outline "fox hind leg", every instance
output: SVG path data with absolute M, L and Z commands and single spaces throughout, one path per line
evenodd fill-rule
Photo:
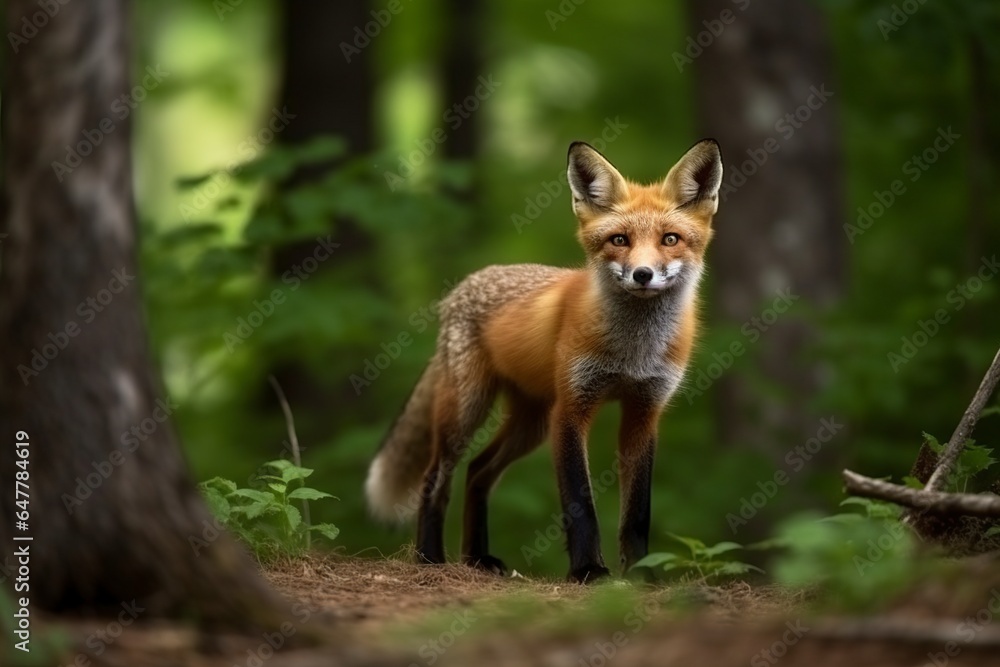
M 545 438 L 547 428 L 548 406 L 512 390 L 507 392 L 509 397 L 509 413 L 499 432 L 487 448 L 471 462 L 467 470 L 462 557 L 464 562 L 472 566 L 502 575 L 506 573 L 506 567 L 500 559 L 489 554 L 487 508 L 488 496 L 503 472 L 510 464 L 537 448 Z
M 421 486 L 421 502 L 417 523 L 417 562 L 434 563 L 445 563 L 444 524 L 454 470 L 474 435 L 476 427 L 484 420 L 496 394 L 496 382 L 491 378 L 484 378 L 477 382 L 457 382 L 446 374 L 438 384 L 433 407 L 432 456 Z

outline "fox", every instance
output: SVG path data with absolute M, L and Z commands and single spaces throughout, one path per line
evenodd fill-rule
M 582 268 L 560 268 L 535 264 L 493 265 L 468 275 L 444 298 L 439 308 L 440 328 L 435 351 L 370 466 L 365 486 L 369 508 L 377 518 L 403 520 L 416 515 L 416 559 L 423 563 L 445 563 L 444 524 L 454 472 L 499 395 L 505 400 L 500 426 L 489 444 L 470 461 L 466 474 L 461 559 L 465 564 L 501 575 L 508 571 L 506 564 L 490 552 L 487 510 L 488 497 L 506 468 L 550 439 L 569 561 L 568 580 L 584 584 L 611 575 L 603 557 L 588 464 L 588 431 L 596 411 L 608 401 L 621 402 L 621 420 L 617 448 L 620 490 L 619 564 L 624 572 L 648 553 L 653 468 L 661 414 L 681 383 L 697 336 L 698 289 L 717 208 L 723 168 L 720 146 L 714 139 L 703 139 L 690 148 L 660 181 L 647 185 L 627 181 L 608 159 L 586 142 L 573 142 L 568 149 L 567 176 L 579 241 L 587 260 Z

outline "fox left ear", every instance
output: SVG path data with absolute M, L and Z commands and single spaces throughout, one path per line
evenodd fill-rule
M 677 202 L 678 206 L 707 207 L 711 216 L 717 211 L 719 190 L 722 182 L 723 168 L 719 144 L 713 139 L 705 139 L 694 145 L 671 169 L 663 183 L 663 187 L 666 195 Z

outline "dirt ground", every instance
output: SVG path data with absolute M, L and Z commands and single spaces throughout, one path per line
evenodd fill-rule
M 161 622 L 134 623 L 108 642 L 93 639 L 109 627 L 107 619 L 45 622 L 65 644 L 55 664 L 85 667 L 192 666 L 291 667 L 400 665 L 404 667 L 490 665 L 533 665 L 549 667 L 585 667 L 671 665 L 716 667 L 781 665 L 870 667 L 935 665 L 1000 666 L 1000 624 L 993 624 L 993 609 L 1000 613 L 1000 572 L 995 565 L 976 565 L 962 584 L 939 582 L 923 586 L 875 618 L 815 618 L 803 596 L 740 583 L 721 588 L 638 587 L 623 582 L 586 587 L 553 580 L 495 577 L 460 565 L 416 566 L 403 560 L 328 557 L 303 559 L 270 568 L 264 575 L 292 602 L 291 615 L 277 632 L 252 636 L 200 633 L 184 625 Z M 49 665 L 37 659 L 9 664 Z

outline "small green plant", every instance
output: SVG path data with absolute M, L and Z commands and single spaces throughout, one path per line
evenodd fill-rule
M 730 559 L 723 555 L 748 548 L 734 542 L 721 542 L 709 547 L 700 540 L 668 533 L 670 537 L 686 547 L 688 553 L 660 552 L 650 554 L 634 564 L 632 568 L 650 568 L 679 575 L 682 580 L 707 582 L 742 575 L 751 572 L 764 572 L 759 568 L 750 564 Z
M 969 439 L 959 456 L 956 466 L 950 477 L 948 490 L 952 490 L 960 492 L 967 492 L 970 480 L 980 473 L 984 472 L 996 463 L 997 459 L 993 458 L 991 449 L 975 443 L 974 439 Z M 944 452 L 944 446 L 932 435 L 924 433 L 924 437 L 932 450 L 939 456 Z
M 786 548 L 774 563 L 774 575 L 778 583 L 794 588 L 809 588 L 821 593 L 821 598 L 839 608 L 855 611 L 868 611 L 890 600 L 892 596 L 902 591 L 927 569 L 929 561 L 916 556 L 916 539 L 909 528 L 900 521 L 901 509 L 893 504 L 859 497 L 849 497 L 840 504 L 862 510 L 823 517 L 810 514 L 799 515 L 784 523 L 779 529 L 777 540 Z
M 251 488 L 239 488 L 235 482 L 218 476 L 200 484 L 200 488 L 210 508 L 222 524 L 248 544 L 261 559 L 268 560 L 280 555 L 300 555 L 306 551 L 309 533 L 316 532 L 332 541 L 339 535 L 339 529 L 331 523 L 308 525 L 302 520 L 302 514 L 292 501 L 309 501 L 335 497 L 330 494 L 305 486 L 304 481 L 314 470 L 297 466 L 286 460 L 267 461 L 262 467 L 263 473 L 256 475 L 251 482 Z

